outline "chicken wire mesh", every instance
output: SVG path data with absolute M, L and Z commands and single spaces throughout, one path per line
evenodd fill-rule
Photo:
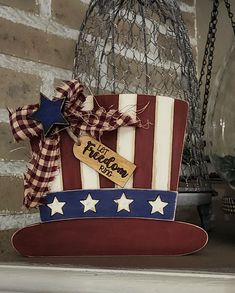
M 183 154 L 180 181 L 180 191 L 203 191 L 210 190 L 207 168 L 203 153 L 203 142 L 200 133 L 201 106 L 198 83 L 196 76 L 196 71 L 189 39 L 178 4 L 175 0 L 92 0 L 82 23 L 75 53 L 73 77 L 80 79 L 93 94 L 110 93 L 130 93 L 171 96 L 185 100 L 189 102 L 189 114 L 185 148 Z

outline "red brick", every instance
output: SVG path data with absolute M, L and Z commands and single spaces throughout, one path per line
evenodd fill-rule
M 55 66 L 68 69 L 72 69 L 74 56 L 75 41 L 62 38 L 52 34 L 49 34 L 40 30 L 20 24 L 17 24 L 2 18 L 0 18 L 0 52 L 11 55 Z
M 185 23 L 187 29 L 190 36 L 194 38 L 195 36 L 195 15 L 194 13 L 182 12 L 182 16 Z
M 0 159 L 7 160 L 7 161 L 14 160 L 19 160 L 28 161 L 31 157 L 29 144 L 29 140 L 22 141 L 18 143 L 14 141 L 12 133 L 10 127 L 10 125 L 6 123 L 0 123 Z
M 86 11 L 88 7 L 87 5 L 78 0 L 65 0 L 67 1 L 61 0 L 52 0 L 52 15 L 53 19 L 60 23 L 73 28 L 78 29 L 79 29 L 82 22 L 84 18 Z
M 0 76 L 2 77 L 2 81 L 0 84 L 0 90 L 1 94 L 0 105 L 1 108 L 17 108 L 17 107 L 38 102 L 41 83 L 41 79 L 38 77 L 33 75 L 20 72 L 0 67 Z
M 39 12 L 39 8 L 35 0 L 4 0 L 0 0 L 0 4 L 3 5 L 9 6 L 13 8 L 15 8 L 29 12 L 37 13 Z
M 23 199 L 23 179 L 7 176 L 0 176 L 0 192 L 1 196 L 0 207 L 0 212 L 3 213 L 4 211 L 19 212 L 21 211 Z

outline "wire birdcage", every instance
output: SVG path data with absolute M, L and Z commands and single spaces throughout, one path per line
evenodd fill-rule
M 75 78 L 79 78 L 94 94 L 109 93 L 132 93 L 170 96 L 179 98 L 189 102 L 189 114 L 186 141 L 182 162 L 180 181 L 180 190 L 198 192 L 210 190 L 207 168 L 203 153 L 203 141 L 200 134 L 201 104 L 199 97 L 199 90 L 195 66 L 189 39 L 178 4 L 176 0 L 92 0 L 82 24 L 75 52 L 74 70 L 73 74 Z

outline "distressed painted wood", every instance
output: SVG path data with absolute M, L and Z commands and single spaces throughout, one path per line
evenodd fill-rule
M 74 219 L 87 218 L 139 218 L 165 220 L 174 220 L 176 207 L 177 196 L 177 192 L 171 191 L 150 190 L 138 189 L 125 189 L 118 188 L 114 189 L 100 189 L 76 190 L 50 193 L 44 197 L 44 204 L 39 206 L 40 214 L 42 222 L 48 221 Z
M 161 96 L 139 95 L 122 94 L 124 95 L 99 95 L 95 97 L 95 101 L 89 100 L 89 104 L 95 109 L 101 106 L 105 109 L 115 108 L 123 111 L 134 117 L 138 112 L 138 117 L 146 127 L 120 127 L 117 131 L 105 132 L 101 138 L 101 142 L 110 149 L 137 166 L 135 170 L 123 188 L 136 188 L 166 190 L 177 190 L 185 130 L 187 118 L 188 104 L 184 101 Z M 70 137 L 66 138 L 66 133 L 61 132 L 61 170 L 64 190 L 109 188 L 118 187 L 109 178 L 100 174 L 79 160 L 73 155 L 71 150 L 74 143 Z M 70 166 L 76 166 L 72 173 Z M 71 151 L 71 156 L 66 154 Z M 127 111 L 131 108 L 131 112 Z M 157 167 L 160 163 L 161 167 Z
M 174 221 L 164 221 L 140 219 L 86 219 L 57 221 L 29 226 L 17 231 L 12 238 L 12 243 L 16 250 L 24 256 L 73 256 L 116 255 L 184 255 L 193 253 L 198 251 L 204 247 L 208 240 L 208 234 L 202 229 L 194 225 L 186 223 Z

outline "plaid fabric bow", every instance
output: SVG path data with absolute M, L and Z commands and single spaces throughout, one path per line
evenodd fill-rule
M 28 165 L 27 171 L 24 175 L 24 199 L 23 204 L 28 208 L 32 208 L 43 202 L 42 198 L 50 189 L 50 184 L 54 179 L 59 167 L 60 151 L 59 145 L 60 137 L 57 127 L 53 130 L 50 136 L 46 137 L 43 134 L 43 129 L 42 124 L 29 118 L 29 116 L 39 108 L 38 104 L 34 105 L 30 105 L 19 108 L 15 111 L 9 111 L 9 115 L 10 123 L 15 140 L 18 141 L 38 137 L 40 141 L 37 151 L 32 150 L 32 158 Z M 78 80 L 65 81 L 62 86 L 56 88 L 56 93 L 53 99 L 57 99 L 66 98 L 63 114 L 69 123 L 68 133 L 74 138 L 78 138 L 84 132 L 96 138 L 100 138 L 104 131 L 112 131 L 122 126 L 141 126 L 140 119 L 134 119 L 130 116 L 115 109 L 106 110 L 100 106 L 98 110 L 86 111 L 81 110 L 86 99 L 83 93 L 83 87 Z

